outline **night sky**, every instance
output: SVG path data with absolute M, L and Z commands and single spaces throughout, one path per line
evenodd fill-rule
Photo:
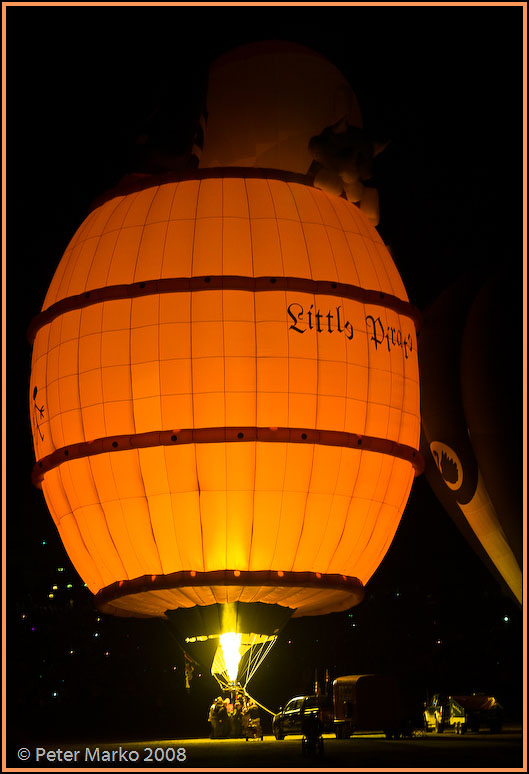
M 169 152 L 182 153 L 188 147 L 200 106 L 209 61 L 237 45 L 265 39 L 290 40 L 316 49 L 339 67 L 357 95 L 367 131 L 392 143 L 375 161 L 375 181 L 380 193 L 381 220 L 379 231 L 391 249 L 412 303 L 423 310 L 454 282 L 468 272 L 484 277 L 500 263 L 522 283 L 522 7 L 341 7 L 251 8 L 127 7 L 76 8 L 64 6 L 7 8 L 7 288 L 7 586 L 8 728 L 13 736 L 51 737 L 92 738 L 207 733 L 207 708 L 219 689 L 207 670 L 197 667 L 189 695 L 184 689 L 184 656 L 173 634 L 162 621 L 126 621 L 100 615 L 64 552 L 40 492 L 30 482 L 33 457 L 27 403 L 31 351 L 25 336 L 29 322 L 38 313 L 59 259 L 94 198 L 144 163 L 135 139 L 146 131 Z M 290 622 L 248 689 L 273 711 L 295 694 L 310 691 L 314 676 L 383 671 L 396 672 L 420 702 L 436 690 L 485 691 L 497 696 L 513 719 L 521 718 L 522 615 L 440 506 L 424 476 L 417 479 L 392 547 L 367 587 L 365 602 L 347 613 Z M 520 330 L 505 342 L 521 360 Z M 148 120 L 155 106 L 161 110 L 160 120 Z M 500 316 L 510 299 L 498 299 Z

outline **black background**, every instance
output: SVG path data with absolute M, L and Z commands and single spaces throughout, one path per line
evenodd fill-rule
M 158 737 L 207 733 L 207 707 L 219 690 L 206 668 L 196 667 L 190 694 L 184 690 L 184 659 L 179 645 L 162 621 L 127 621 L 100 616 L 64 552 L 40 492 L 32 488 L 30 474 L 34 462 L 27 405 L 31 351 L 24 334 L 39 309 L 60 257 L 96 196 L 145 163 L 135 140 L 143 131 L 168 152 L 179 154 L 188 147 L 200 108 L 209 61 L 238 44 L 267 39 L 291 40 L 315 49 L 340 67 L 358 97 L 367 130 L 392 142 L 375 162 L 375 181 L 380 193 L 380 233 L 391 248 L 411 301 L 423 310 L 450 284 L 469 271 L 484 276 L 500 264 L 522 281 L 522 7 L 438 7 L 67 7 L 7 7 L 7 452 L 7 608 L 8 730 L 14 739 Z M 495 693 L 513 719 L 521 719 L 522 612 L 502 590 L 440 506 L 423 476 L 416 481 L 394 543 L 367 587 L 365 602 L 347 613 L 290 622 L 249 688 L 259 701 L 274 710 L 296 692 L 310 691 L 316 668 L 319 677 L 379 670 L 399 673 L 418 704 L 436 689 Z M 47 598 L 53 583 L 61 586 L 52 601 Z M 155 106 L 162 110 L 156 119 L 147 119 Z M 498 315 L 509 300 L 500 298 Z

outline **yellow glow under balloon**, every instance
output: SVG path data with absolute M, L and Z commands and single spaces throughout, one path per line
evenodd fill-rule
M 241 639 L 242 635 L 239 633 L 225 633 L 220 636 L 220 640 L 227 674 L 231 682 L 235 682 L 237 678 L 239 664 L 241 656 L 240 650 L 241 644 Z

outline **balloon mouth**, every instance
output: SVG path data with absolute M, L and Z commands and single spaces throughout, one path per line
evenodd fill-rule
M 254 602 L 256 586 L 269 596 L 270 603 L 264 606 L 268 608 L 274 603 L 294 617 L 306 615 L 318 615 L 346 610 L 360 603 L 364 597 L 364 586 L 358 578 L 351 576 L 311 572 L 281 571 L 218 570 L 209 572 L 183 571 L 165 575 L 150 575 L 128 580 L 117 581 L 95 593 L 95 603 L 102 612 L 120 616 L 168 618 L 178 608 L 192 608 L 204 606 L 205 597 L 209 600 L 207 604 L 221 604 L 225 602 L 228 590 L 237 586 L 239 601 L 244 604 Z M 231 628 L 223 627 L 215 628 L 216 632 L 230 632 Z M 253 630 L 239 627 L 239 631 Z M 161 590 L 168 593 L 160 595 Z

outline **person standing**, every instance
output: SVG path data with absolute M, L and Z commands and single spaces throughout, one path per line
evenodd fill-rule
M 229 720 L 226 702 L 219 697 L 217 701 L 217 711 L 218 733 L 218 738 L 225 738 L 229 736 Z
M 243 718 L 242 711 L 242 707 L 240 701 L 236 701 L 233 707 L 233 711 L 230 713 L 230 733 L 233 738 L 240 738 L 242 735 L 242 722 Z
M 208 717 L 208 721 L 210 724 L 210 738 L 218 738 L 219 734 L 219 716 L 218 712 L 219 708 L 219 701 L 222 705 L 222 701 L 221 697 L 217 697 L 210 707 Z

